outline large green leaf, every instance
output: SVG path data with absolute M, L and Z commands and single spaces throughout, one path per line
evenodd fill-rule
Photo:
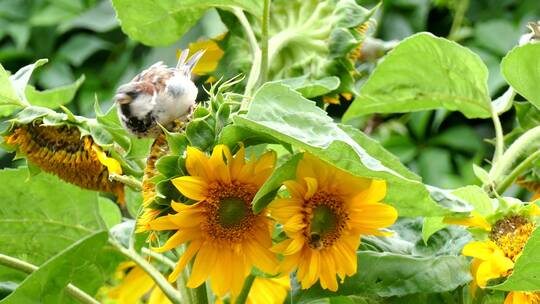
M 385 201 L 397 208 L 400 215 L 405 216 L 440 215 L 449 212 L 442 207 L 435 204 L 425 186 L 419 181 L 417 176 L 407 170 L 395 157 L 360 132 L 349 127 L 342 129 L 327 116 L 326 112 L 319 108 L 311 101 L 304 98 L 297 92 L 284 85 L 275 83 L 267 83 L 255 95 L 248 111 L 247 115 L 234 117 L 235 124 L 248 129 L 253 133 L 258 133 L 270 136 L 280 141 L 295 145 L 307 151 L 316 155 L 327 162 L 354 175 L 383 179 L 388 182 L 388 191 Z
M 478 56 L 469 50 L 451 41 L 425 33 L 419 33 L 404 40 L 383 59 L 360 90 L 360 94 L 344 115 L 344 121 L 363 115 L 374 113 L 393 113 L 417 111 L 432 109 L 443 107 L 455 111 L 459 111 L 469 118 L 485 118 L 490 116 L 491 108 L 487 85 L 488 72 L 486 67 Z
M 501 64 L 501 71 L 504 77 L 517 92 L 523 96 L 538 108 L 540 108 L 540 90 L 538 90 L 538 85 L 540 82 L 540 58 L 538 55 L 540 52 L 540 43 L 533 43 L 531 44 L 527 44 L 515 48 L 504 57 Z
M 449 291 L 469 282 L 471 278 L 469 274 L 469 262 L 465 257 L 457 256 L 417 257 L 397 254 L 364 251 L 357 254 L 358 262 L 358 272 L 340 285 L 339 290 L 340 295 L 374 294 L 385 297 L 400 296 L 417 293 L 428 293 Z M 322 290 L 317 286 L 300 293 L 295 303 L 305 303 L 313 299 L 325 296 L 332 296 L 331 292 Z
M 97 193 L 79 188 L 64 182 L 54 176 L 43 173 L 28 179 L 27 169 L 23 168 L 15 170 L 0 170 L 0 239 L 0 253 L 20 258 L 31 263 L 39 265 L 52 256 L 84 237 L 107 228 L 100 217 L 99 212 Z
M 255 0 L 235 0 L 231 1 L 219 0 L 174 0 L 176 1 L 162 0 L 158 1 L 152 0 L 141 0 L 137 1 L 127 0 L 113 0 L 113 5 L 116 11 L 121 24 L 122 30 L 131 38 L 148 45 L 157 46 L 162 46 L 171 44 L 175 42 L 191 28 L 202 16 L 207 9 L 214 7 L 229 8 L 238 7 L 258 16 L 262 14 L 262 2 Z
M 522 253 L 517 260 L 511 275 L 510 275 L 506 281 L 501 284 L 489 288 L 508 291 L 514 290 L 521 291 L 540 291 L 540 229 L 536 229 L 531 236 L 523 249 Z
M 46 262 L 37 270 L 28 276 L 10 295 L 0 302 L 4 304 L 47 303 L 63 303 L 70 302 L 69 296 L 64 290 L 65 286 L 83 276 L 87 277 L 89 281 L 93 280 L 86 271 L 94 264 L 98 261 L 98 256 L 107 240 L 107 232 L 103 232 L 90 235 L 67 248 Z

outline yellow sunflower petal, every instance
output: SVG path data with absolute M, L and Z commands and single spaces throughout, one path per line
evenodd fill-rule
M 154 286 L 153 280 L 139 267 L 135 267 L 130 270 L 120 285 L 114 288 L 109 292 L 109 296 L 114 299 L 116 299 L 118 303 L 125 304 L 130 304 L 135 303 Z
M 497 248 L 496 244 L 490 241 L 484 242 L 478 241 L 476 242 L 471 242 L 465 245 L 462 250 L 462 254 L 466 256 L 471 256 L 483 260 L 490 260 L 492 257 L 494 252 Z
M 186 150 L 186 161 L 185 165 L 187 170 L 191 176 L 199 177 L 203 180 L 207 182 L 214 180 L 214 176 L 211 168 L 209 164 L 209 159 L 203 152 L 196 148 L 188 146 Z
M 181 257 L 176 266 L 174 270 L 169 276 L 168 278 L 169 282 L 175 282 L 180 274 L 183 270 L 189 261 L 190 261 L 200 248 L 202 243 L 201 241 L 193 241 L 187 246 L 186 250 Z
M 465 218 L 446 218 L 444 219 L 444 223 L 452 225 L 459 225 L 469 227 L 476 227 L 481 228 L 487 231 L 491 231 L 491 225 L 487 222 L 485 218 L 476 211 L 473 210 L 470 215 L 472 216 Z
M 304 195 L 304 200 L 308 201 L 317 191 L 318 189 L 318 183 L 317 179 L 309 177 L 305 177 L 304 180 L 307 190 L 305 194 Z
M 93 150 L 97 155 L 99 162 L 106 166 L 108 171 L 109 171 L 109 174 L 114 174 L 121 175 L 122 173 L 122 169 L 120 164 L 116 159 L 108 157 L 105 152 L 102 151 L 100 147 L 94 144 L 92 147 Z
M 182 176 L 172 180 L 173 185 L 185 196 L 191 199 L 198 201 L 204 200 L 207 195 L 208 184 L 205 179 L 199 177 L 193 176 Z
M 202 284 L 211 273 L 217 261 L 218 257 L 218 249 L 214 248 L 212 244 L 207 242 L 202 245 L 195 259 L 191 275 L 186 286 L 190 288 L 195 288 Z
M 292 181 L 286 181 L 283 183 L 293 198 L 303 198 L 307 190 L 305 186 L 295 181 L 291 180 Z
M 148 304 L 172 304 L 172 303 L 163 292 L 160 288 L 156 286 L 152 291 L 148 300 Z
M 179 227 L 170 220 L 170 216 L 163 216 L 155 219 L 149 222 L 148 224 L 151 230 L 161 231 L 164 230 L 173 230 L 178 228 Z

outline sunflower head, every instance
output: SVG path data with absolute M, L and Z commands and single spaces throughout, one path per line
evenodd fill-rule
M 380 202 L 386 194 L 386 183 L 383 181 L 357 177 L 333 167 L 310 154 L 304 154 L 304 158 L 298 163 L 296 179 L 284 182 L 291 197 L 279 198 L 270 204 L 271 215 L 279 223 L 283 225 L 283 229 L 288 239 L 274 246 L 274 251 L 284 255 L 283 269 L 284 273 L 298 267 L 297 276 L 303 288 L 308 288 L 319 279 L 322 287 L 335 291 L 337 287 L 336 275 L 343 279 L 356 273 L 357 267 L 356 250 L 359 245 L 361 235 L 389 235 L 379 229 L 393 225 L 397 217 L 397 211 L 392 207 Z
M 32 163 L 38 166 L 41 170 L 56 175 L 65 181 L 86 189 L 112 193 L 118 196 L 120 202 L 123 202 L 124 194 L 123 184 L 109 180 L 109 174 L 122 174 L 122 169 L 120 163 L 103 151 L 101 147 L 94 141 L 91 135 L 82 135 L 77 127 L 68 125 L 48 126 L 38 120 L 28 124 L 15 124 L 4 136 L 5 143 L 16 149 L 18 153 L 23 155 Z
M 173 202 L 172 207 L 174 212 L 168 215 L 158 217 L 149 223 L 150 228 L 155 231 L 170 230 L 175 232 L 163 246 L 154 250 L 161 251 L 173 249 L 185 243 L 187 247 L 175 270 L 169 277 L 171 281 L 175 280 L 188 262 L 195 257 L 192 273 L 187 285 L 191 288 L 197 287 L 210 277 L 212 289 L 220 297 L 229 292 L 234 296 L 239 294 L 244 280 L 254 266 L 267 273 L 274 273 L 277 269 L 277 259 L 271 252 L 271 224 L 264 209 L 259 215 L 252 212 L 252 201 L 257 191 L 273 171 L 276 157 L 274 152 L 266 153 L 259 157 L 246 160 L 245 149 L 241 146 L 234 156 L 225 145 L 217 145 L 210 156 L 195 147 L 188 147 L 186 151 L 185 167 L 188 175 L 171 179 L 174 186 L 190 201 L 191 205 Z

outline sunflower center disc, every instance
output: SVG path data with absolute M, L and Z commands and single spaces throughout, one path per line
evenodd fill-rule
M 220 224 L 224 227 L 232 227 L 240 225 L 247 215 L 248 212 L 246 204 L 243 200 L 236 198 L 226 198 L 221 200 L 218 212 L 219 214 L 219 220 Z
M 334 231 L 336 229 L 337 221 L 336 216 L 333 211 L 329 206 L 321 205 L 316 207 L 313 211 L 313 217 L 311 223 L 311 232 L 322 236 Z

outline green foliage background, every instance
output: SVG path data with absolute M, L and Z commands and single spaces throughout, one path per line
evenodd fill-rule
M 390 186 L 387 198 L 406 219 L 399 220 L 395 229 L 401 232 L 386 243 L 379 238 L 367 238 L 358 257 L 359 263 L 371 265 L 369 274 L 359 273 L 343 284 L 339 298 L 316 288 L 305 291 L 295 289 L 291 297 L 300 304 L 327 296 L 330 303 L 406 303 L 432 302 L 462 303 L 470 280 L 467 261 L 458 251 L 471 238 L 462 228 L 442 228 L 439 216 L 470 211 L 470 205 L 460 204 L 464 199 L 479 210 L 485 207 L 485 197 L 473 186 L 437 196 L 419 181 L 445 189 L 482 184 L 473 171 L 473 164 L 484 167 L 493 154 L 493 145 L 481 140 L 492 137 L 490 100 L 505 93 L 509 82 L 520 95 L 517 99 L 539 105 L 540 97 L 532 84 L 520 78 L 520 74 L 530 72 L 523 58 L 538 65 L 537 44 L 511 52 L 500 65 L 502 59 L 517 43 L 527 21 L 540 19 L 540 7 L 536 0 L 474 0 L 388 0 L 373 17 L 379 21 L 373 36 L 386 41 L 407 39 L 378 68 L 353 104 L 341 96 L 341 104 L 327 107 L 332 120 L 316 105 L 322 105 L 322 93 L 341 89 L 354 90 L 362 86 L 366 76 L 357 83 L 350 79 L 337 79 L 296 66 L 280 70 L 271 69 L 270 77 L 322 76 L 318 83 L 306 87 L 306 79 L 294 78 L 285 82 L 301 93 L 279 83 L 265 84 L 255 95 L 247 116 L 234 116 L 234 125 L 227 126 L 216 141 L 231 145 L 241 140 L 270 139 L 287 147 L 295 145 L 351 173 L 386 179 Z M 41 58 L 49 58 L 49 63 L 36 70 L 26 97 L 47 102 L 53 109 L 65 104 L 75 114 L 90 117 L 96 114 L 94 107 L 96 98 L 103 110 L 109 108 L 115 88 L 155 61 L 162 60 L 172 66 L 176 60 L 176 50 L 199 38 L 215 37 L 231 24 L 231 15 L 207 7 L 227 7 L 232 3 L 256 14 L 260 9 L 259 1 L 184 1 L 193 6 L 175 14 L 191 17 L 180 20 L 150 1 L 141 1 L 136 11 L 127 0 L 104 1 L 18 0 L 0 2 L 0 61 L 5 69 L 12 72 Z M 43 298 L 52 303 L 73 301 L 60 290 L 69 281 L 92 295 L 110 277 L 122 257 L 106 244 L 106 232 L 111 226 L 119 243 L 125 241 L 132 221 L 119 228 L 122 215 L 112 202 L 92 192 L 57 182 L 55 178 L 44 174 L 33 177 L 32 189 L 25 188 L 27 180 L 21 169 L 9 169 L 0 173 L 0 201 L 36 201 L 35 207 L 20 215 L 18 207 L 0 209 L 1 252 L 43 267 L 27 277 L 0 266 L 0 298 L 14 290 L 13 281 L 21 285 L 1 303 L 32 303 L 32 299 Z M 503 105 L 499 109 L 505 131 L 515 130 L 507 140 L 538 124 L 538 110 L 523 103 L 510 110 Z M 262 210 L 283 180 L 290 178 L 297 159 L 293 158 L 280 166 L 256 198 L 255 207 Z M 233 37 L 220 42 L 231 50 L 228 73 L 247 72 L 245 61 L 241 60 L 247 45 Z M 195 138 L 202 127 L 213 136 L 220 122 L 211 127 L 200 119 L 186 134 L 196 146 L 207 148 L 215 143 Z M 426 45 L 431 45 L 406 59 L 416 70 L 396 70 L 389 80 L 387 70 L 402 66 L 400 52 L 407 54 Z M 306 61 L 302 65 L 319 68 L 328 73 L 347 68 L 328 59 L 325 63 Z M 528 277 L 524 270 L 497 288 L 509 291 Z M 22 163 L 11 153 L 2 150 L 1 166 L 15 168 Z M 129 143 L 133 159 L 145 152 L 148 143 Z M 373 71 L 376 61 L 368 60 L 355 67 L 365 76 Z M 444 75 L 444 68 L 457 62 L 466 62 L 457 75 Z M 153 45 L 146 46 L 132 40 L 121 30 L 112 4 L 118 7 L 123 29 L 134 38 Z M 98 121 L 106 126 L 115 120 L 115 112 L 99 115 Z M 529 194 L 515 186 L 508 192 L 526 200 Z M 441 102 L 418 98 L 423 92 L 433 92 Z M 130 199 L 129 213 L 135 214 L 141 199 Z M 167 168 L 166 162 L 178 163 L 178 155 L 162 159 L 161 168 Z M 343 50 L 321 49 L 321 54 L 330 58 Z M 432 74 L 442 74 L 447 87 L 429 78 Z M 423 227 L 418 216 L 430 216 L 434 223 Z M 151 19 L 144 31 L 136 30 L 145 17 Z M 537 233 L 526 251 L 532 253 L 538 241 Z M 71 211 L 70 197 L 77 197 L 79 206 Z M 534 258 L 528 257 L 515 267 L 522 269 Z M 394 86 L 391 96 L 384 94 L 389 82 Z M 362 5 L 372 8 L 374 1 L 356 1 Z M 453 41 L 441 40 L 421 31 L 430 32 Z M 350 20 L 340 20 L 343 34 Z M 9 117 L 11 108 L 3 108 L 2 117 Z M 168 138 L 185 144 L 187 138 Z M 196 81 L 200 88 L 204 85 L 205 77 Z M 422 78 L 422 85 L 409 90 Z M 430 58 L 438 63 L 424 62 L 423 58 Z M 445 198 L 456 196 L 451 205 Z M 4 79 L 9 73 L 2 70 L 0 76 Z M 200 111 L 195 118 L 209 115 Z M 160 35 L 163 25 L 170 29 Z M 226 70 L 219 65 L 217 74 Z M 373 110 L 374 101 L 382 102 Z M 371 296 L 360 296 L 369 290 Z M 62 234 L 61 242 L 54 237 Z M 387 151 L 376 144 L 378 140 Z

